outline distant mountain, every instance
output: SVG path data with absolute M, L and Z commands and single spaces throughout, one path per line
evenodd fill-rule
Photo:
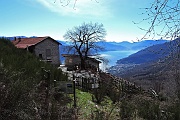
M 156 45 L 149 47 L 129 56 L 129 57 L 119 60 L 117 65 L 110 67 L 108 72 L 114 75 L 118 76 L 142 86 L 143 88 L 147 89 L 151 88 L 159 90 L 159 89 L 163 87 L 163 92 L 168 95 L 171 96 L 174 90 L 175 86 L 175 80 L 179 73 L 177 75 L 176 70 L 180 71 L 180 54 L 179 56 L 180 48 L 180 38 L 163 44 Z
M 179 48 L 180 44 L 180 38 L 169 42 L 163 43 L 165 44 L 160 44 L 151 46 L 139 51 L 138 52 L 131 55 L 125 58 L 121 59 L 117 61 L 117 65 L 113 66 L 109 68 L 109 72 L 115 75 L 121 76 L 127 76 L 133 72 L 137 72 L 137 70 L 142 69 L 140 68 L 144 69 L 144 67 L 148 65 L 156 62 L 161 61 L 171 56 L 171 55 L 180 51 Z M 178 49 L 179 51 L 177 51 Z
M 143 41 L 135 42 L 129 42 L 125 41 L 118 43 L 121 44 L 123 46 L 125 46 L 129 49 L 133 50 L 137 50 L 148 47 L 154 45 L 158 44 L 162 44 L 168 41 L 166 40 L 141 40 Z
M 96 43 L 100 46 L 103 46 L 105 49 L 102 51 L 120 51 L 135 50 L 140 50 L 148 47 L 153 45 L 160 44 L 167 42 L 167 40 L 143 40 L 138 42 L 134 42 L 132 43 L 127 41 L 119 42 L 106 42 L 108 41 L 102 42 L 98 42 Z M 20 38 L 28 38 L 25 36 L 14 36 L 12 37 L 7 37 L 8 38 L 11 40 L 14 40 L 14 37 Z M 59 42 L 64 46 L 67 46 L 68 44 L 67 42 L 60 40 L 56 40 Z M 6 37 L 5 35 L 0 37 Z M 33 37 L 37 37 L 35 36 L 30 36 Z
M 157 44 L 146 48 L 141 50 L 136 53 L 133 54 L 128 57 L 121 59 L 117 61 L 117 64 L 139 64 L 151 62 L 156 61 L 161 58 L 163 58 L 169 54 L 170 54 L 170 48 L 168 47 L 169 45 L 169 43 L 167 42 L 163 44 Z
M 157 45 L 158 44 L 162 44 L 168 41 L 166 40 L 143 40 L 141 41 L 132 43 L 131 48 L 132 49 L 146 48 L 150 46 Z
M 28 38 L 25 36 L 16 36 L 12 37 L 5 37 L 8 38 L 10 40 L 14 40 L 16 38 L 14 37 L 19 38 Z
M 124 46 L 117 42 L 108 42 L 104 41 L 106 42 L 97 42 L 97 45 L 105 47 L 104 48 L 103 52 L 104 51 L 112 51 L 123 50 L 127 50 L 129 49 L 125 46 Z
M 98 42 L 98 45 L 103 46 L 104 46 L 106 52 L 107 51 L 119 51 L 134 50 L 140 50 L 148 47 L 153 45 L 162 44 L 168 41 L 166 40 L 143 40 L 138 42 L 134 42 L 132 43 L 127 41 L 119 42 Z
M 157 40 L 159 41 L 151 40 L 146 40 L 144 41 L 143 41 L 131 43 L 127 41 L 119 42 L 106 42 L 108 41 L 102 42 L 97 42 L 97 45 L 105 47 L 103 48 L 105 49 L 101 51 L 130 51 L 134 50 L 135 51 L 143 49 L 153 45 L 160 44 L 167 42 L 167 40 Z M 63 46 L 68 46 L 68 43 L 64 41 L 58 40 L 56 41 L 60 42 Z

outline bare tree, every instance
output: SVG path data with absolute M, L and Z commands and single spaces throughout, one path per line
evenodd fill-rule
M 103 48 L 102 46 L 98 46 L 97 43 L 99 41 L 104 41 L 105 35 L 106 35 L 106 31 L 103 26 L 103 24 L 94 23 L 83 23 L 83 24 L 70 30 L 68 30 L 64 36 L 64 39 L 70 42 L 69 50 L 68 50 L 69 52 L 74 50 L 74 54 L 79 55 L 79 56 L 81 60 L 81 69 L 85 69 L 85 61 L 89 55 L 93 55 L 97 53 L 99 51 L 97 50 L 102 50 Z
M 180 88 L 179 90 L 180 85 L 179 68 L 177 67 L 179 63 L 180 53 L 180 41 L 178 40 L 180 37 L 180 0 L 155 0 L 151 3 L 150 7 L 144 8 L 143 9 L 145 12 L 142 13 L 142 15 L 147 15 L 147 18 L 145 18 L 141 21 L 138 23 L 134 23 L 137 24 L 143 24 L 144 22 L 149 23 L 149 27 L 146 29 L 142 27 L 140 27 L 140 29 L 145 31 L 145 35 L 140 39 L 152 38 L 153 39 L 158 37 L 162 39 L 167 39 L 174 40 L 176 41 L 172 41 L 169 46 L 170 54 L 169 56 L 172 60 L 173 58 L 173 66 L 172 64 L 174 74 L 177 91 L 177 95 L 179 98 L 180 100 Z
M 72 1 L 73 3 L 73 9 L 75 9 L 76 4 L 78 0 L 55 0 L 54 1 L 55 4 L 57 1 L 59 1 L 62 6 L 68 6 Z M 95 0 L 94 1 L 98 3 L 98 2 L 99 1 Z M 91 1 L 92 1 L 93 0 L 91 0 Z
M 152 37 L 153 39 L 158 36 L 159 38 L 172 39 L 172 40 L 179 37 L 180 31 L 180 0 L 154 0 L 150 6 L 151 7 L 145 8 L 142 9 L 146 12 L 141 13 L 143 14 L 141 15 L 147 15 L 147 18 L 145 18 L 140 22 L 134 24 L 143 24 L 145 21 L 146 23 L 148 22 L 150 26 L 146 29 L 142 27 L 139 28 L 145 31 L 146 31 L 145 35 L 141 38 L 144 39 Z

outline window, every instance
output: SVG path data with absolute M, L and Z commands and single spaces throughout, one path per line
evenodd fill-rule
M 51 55 L 51 49 L 46 49 L 46 57 L 50 57 Z
M 39 53 L 39 58 L 42 59 L 43 58 L 41 53 L 40 55 Z
M 69 60 L 69 63 L 72 63 L 73 62 L 71 57 Z

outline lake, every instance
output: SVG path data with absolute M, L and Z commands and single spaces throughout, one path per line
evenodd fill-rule
M 110 51 L 100 52 L 101 56 L 104 57 L 109 60 L 108 66 L 107 67 L 113 66 L 116 65 L 117 60 L 127 57 L 132 54 L 137 52 L 139 50 L 129 50 L 127 51 Z M 100 66 L 102 66 L 101 64 Z

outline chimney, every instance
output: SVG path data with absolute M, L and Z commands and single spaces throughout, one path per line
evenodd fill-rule
M 14 37 L 14 41 L 16 41 L 16 37 Z
M 18 39 L 18 42 L 22 41 L 21 40 L 20 36 Z

